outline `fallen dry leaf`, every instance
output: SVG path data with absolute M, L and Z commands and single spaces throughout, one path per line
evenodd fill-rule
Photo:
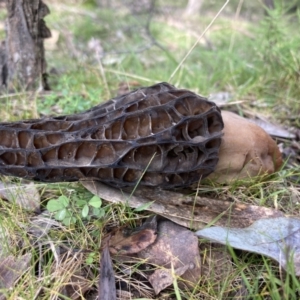
M 26 254 L 19 257 L 15 257 L 11 255 L 4 257 L 2 256 L 0 259 L 0 290 L 3 289 L 3 290 L 7 289 L 8 290 L 13 288 L 14 284 L 20 276 L 21 276 L 26 272 L 30 265 L 31 257 L 32 257 L 30 253 Z M 3 300 L 7 298 L 1 293 L 0 294 L 0 300 Z
M 153 274 L 149 276 L 149 278 L 148 279 L 152 286 L 156 295 L 169 286 L 173 283 L 175 277 L 179 277 L 185 273 L 189 268 L 189 267 L 190 266 L 186 265 L 176 269 L 173 271 L 170 269 L 159 269 L 155 270 Z
M 88 291 L 91 290 L 91 285 L 90 281 L 86 277 L 87 274 L 82 274 L 81 270 L 77 270 L 69 279 L 68 282 L 64 283 L 64 287 L 62 291 L 61 290 L 61 294 L 73 300 L 80 299 L 82 299 L 83 295 Z
M 225 279 L 230 277 L 229 274 L 233 272 L 232 259 L 227 250 L 225 246 L 219 244 L 213 243 L 205 243 L 201 242 L 199 248 L 200 248 L 201 264 L 201 282 L 205 281 L 209 283 L 212 287 L 216 286 Z
M 283 268 L 287 270 L 290 263 L 292 263 L 294 267 L 295 273 L 298 277 L 300 274 L 300 219 L 283 217 L 272 219 L 262 219 L 255 222 L 247 228 L 232 228 L 212 227 L 199 230 L 196 234 L 200 237 L 207 239 L 236 248 L 268 256 L 278 261 Z
M 32 257 L 31 253 L 22 255 L 17 257 L 11 255 L 11 247 L 13 242 L 10 237 L 7 230 L 2 226 L 2 222 L 0 222 L 0 300 L 8 299 L 4 294 L 7 289 L 7 292 L 12 289 L 15 283 L 18 279 L 20 277 L 26 272 L 30 265 L 31 257 Z
M 134 230 L 128 231 L 120 229 L 115 232 L 111 237 L 109 241 L 109 249 L 112 254 L 118 254 L 125 255 L 137 253 L 152 244 L 155 240 L 157 236 L 157 227 L 156 216 L 149 218 L 144 222 L 142 226 L 134 228 Z
M 115 277 L 112 264 L 111 257 L 110 257 L 108 244 L 105 244 L 105 245 L 102 250 L 102 252 L 100 264 L 100 274 L 99 281 L 98 296 L 98 300 L 115 300 L 116 298 L 116 288 Z
M 151 245 L 137 254 L 139 258 L 147 260 L 147 263 L 159 266 L 163 266 L 164 271 L 159 272 L 151 277 L 151 283 L 155 291 L 160 291 L 168 285 L 172 284 L 173 280 L 172 277 L 176 275 L 181 275 L 181 279 L 185 281 L 188 286 L 193 286 L 200 280 L 201 274 L 200 261 L 201 261 L 199 253 L 198 240 L 194 233 L 187 229 L 172 222 L 165 220 L 159 222 L 158 227 L 158 235 L 156 241 Z M 163 283 L 161 276 L 164 276 L 167 272 L 169 274 Z M 174 275 L 171 270 L 172 265 L 175 271 Z
M 9 202 L 13 202 L 28 210 L 36 212 L 39 212 L 40 208 L 40 196 L 33 182 L 31 182 L 27 184 L 13 184 L 0 182 L 0 197 L 9 201 Z
M 265 118 L 256 116 L 257 117 L 253 119 L 249 119 L 249 121 L 254 123 L 262 128 L 270 135 L 274 137 L 278 137 L 288 139 L 295 139 L 296 135 L 293 133 L 292 133 L 281 126 L 277 124 L 274 124 L 270 122 Z
M 84 187 L 101 198 L 114 203 L 118 203 L 122 202 L 131 207 L 136 208 L 150 203 L 146 210 L 151 211 L 175 222 L 176 223 L 189 228 L 198 229 L 203 228 L 208 224 L 213 224 L 221 226 L 243 228 L 251 225 L 253 222 L 262 218 L 268 218 L 284 216 L 282 212 L 273 209 L 251 205 L 196 196 L 189 196 L 176 192 L 145 187 L 140 187 L 135 190 L 134 195 L 119 190 L 95 181 L 81 181 Z

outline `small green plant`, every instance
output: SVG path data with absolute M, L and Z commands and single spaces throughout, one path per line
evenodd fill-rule
M 96 258 L 96 254 L 97 254 L 96 252 L 93 252 L 89 253 L 89 254 L 86 259 L 86 264 L 91 265 L 95 262 Z
M 98 196 L 94 196 L 88 200 L 75 197 L 71 200 L 63 194 L 57 199 L 52 199 L 48 201 L 47 206 L 48 211 L 54 213 L 54 218 L 59 221 L 66 225 L 75 224 L 79 218 L 75 217 L 79 215 L 84 219 L 90 220 L 92 216 L 93 217 L 100 218 L 104 216 L 105 212 L 103 208 L 101 208 L 102 200 Z

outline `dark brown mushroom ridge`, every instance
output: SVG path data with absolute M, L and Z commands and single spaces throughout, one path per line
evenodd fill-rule
M 223 123 L 219 108 L 213 103 L 187 90 L 177 89 L 168 83 L 162 83 L 149 87 L 141 88 L 129 93 L 112 99 L 89 110 L 82 113 L 72 115 L 8 123 L 0 123 L 0 174 L 16 176 L 46 182 L 73 181 L 88 179 L 98 180 L 117 187 L 132 186 L 139 184 L 151 186 L 159 186 L 166 189 L 187 186 L 200 180 L 208 175 L 214 170 L 218 160 L 218 153 L 222 135 Z

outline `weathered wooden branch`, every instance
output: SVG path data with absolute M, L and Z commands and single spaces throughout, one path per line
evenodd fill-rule
M 40 0 L 6 0 L 6 5 L 8 14 L 6 22 L 6 40 L 0 45 L 0 90 L 10 90 L 21 89 L 30 90 L 39 88 L 42 89 L 50 89 L 47 83 L 46 64 L 44 50 L 43 39 L 51 36 L 51 32 L 46 26 L 43 18 L 50 12 L 47 6 Z

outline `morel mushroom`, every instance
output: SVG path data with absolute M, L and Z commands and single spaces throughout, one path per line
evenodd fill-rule
M 85 112 L 73 115 L 9 123 L 0 123 L 0 174 L 16 176 L 45 182 L 76 181 L 82 179 L 90 179 L 102 181 L 117 187 L 132 186 L 138 184 L 168 188 L 189 186 L 210 174 L 216 167 L 218 160 L 218 153 L 221 142 L 223 123 L 219 108 L 212 102 L 187 90 L 178 89 L 166 83 L 161 83 L 150 87 L 142 88 L 121 96 L 112 99 Z

